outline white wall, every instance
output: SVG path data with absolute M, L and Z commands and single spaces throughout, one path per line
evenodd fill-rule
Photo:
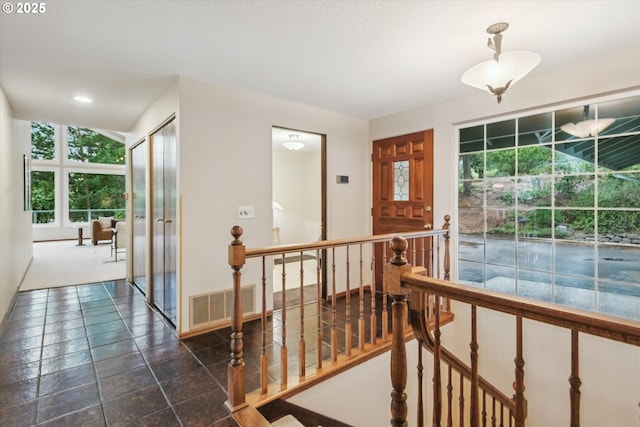
M 231 272 L 227 258 L 227 246 L 232 240 L 230 229 L 237 224 L 244 228 L 243 242 L 249 248 L 270 246 L 272 242 L 272 126 L 287 127 L 327 135 L 328 175 L 347 174 L 353 176 L 353 183 L 337 189 L 335 183 L 328 182 L 328 238 L 367 235 L 370 231 L 369 219 L 370 193 L 368 157 L 369 149 L 367 121 L 318 108 L 210 84 L 188 78 L 180 77 L 180 194 L 182 198 L 182 322 L 179 330 L 184 333 L 188 328 L 188 305 L 190 296 L 232 287 Z M 250 205 L 255 207 L 255 218 L 240 220 L 237 212 L 240 205 Z M 249 268 L 243 270 L 243 284 L 256 283 L 258 276 Z
M 338 187 L 329 181 L 328 196 L 328 238 L 365 235 L 370 233 L 369 209 L 370 205 L 368 122 L 364 120 L 313 107 L 207 83 L 185 77 L 179 77 L 176 84 L 168 88 L 149 108 L 127 135 L 127 145 L 131 146 L 173 112 L 177 113 L 178 135 L 178 192 L 181 202 L 178 245 L 180 251 L 178 272 L 180 313 L 177 327 L 179 334 L 189 331 L 189 297 L 232 287 L 231 271 L 227 257 L 227 245 L 233 240 L 230 231 L 235 224 L 244 228 L 243 242 L 249 248 L 270 246 L 272 242 L 272 125 L 283 126 L 327 135 L 328 175 L 345 174 L 351 177 L 350 185 Z M 239 220 L 238 209 L 242 205 L 254 206 L 255 218 Z M 243 270 L 243 284 L 257 283 L 256 269 L 249 266 Z
M 528 110 L 599 96 L 613 96 L 620 91 L 638 93 L 640 87 L 640 47 L 628 52 L 618 52 L 580 64 L 575 64 L 553 73 L 538 74 L 534 71 L 506 93 L 500 105 L 496 103 L 495 98 L 476 89 L 469 88 L 469 96 L 370 121 L 371 140 L 434 128 L 434 156 L 437 160 L 434 166 L 434 212 L 436 225 L 445 214 L 452 214 L 452 229 L 457 231 L 457 140 L 454 125 L 499 116 L 522 114 Z M 638 421 L 638 403 L 640 399 L 640 348 L 604 343 L 586 336 L 581 343 L 583 357 L 580 369 L 583 377 L 583 426 L 636 425 Z M 527 340 L 525 374 L 528 389 L 526 393 L 530 403 L 529 425 L 566 425 L 568 406 L 568 347 L 566 332 L 528 322 L 525 327 L 533 333 Z M 513 347 L 513 321 L 504 321 L 503 315 L 486 313 L 483 322 L 486 334 L 480 337 L 481 352 L 488 368 L 487 375 L 509 390 L 511 369 L 506 372 L 497 367 L 512 366 L 513 351 L 503 351 Z M 468 326 L 469 322 L 468 309 L 456 309 L 456 319 L 448 343 L 459 357 L 469 354 Z M 455 231 L 452 252 L 452 266 L 456 259 Z M 617 389 L 611 384 L 617 382 Z
M 276 149 L 273 153 L 272 161 L 273 169 L 273 199 L 279 202 L 283 207 L 284 211 L 274 211 L 274 226 L 279 226 L 281 244 L 287 244 L 312 242 L 320 239 L 321 231 L 321 151 L 299 152 Z
M 26 128 L 23 121 L 13 120 L 11 110 L 4 92 L 0 86 L 0 151 L 2 155 L 0 159 L 0 306 L 0 323 L 4 320 L 10 308 L 18 288 L 32 258 L 32 232 L 30 212 L 24 212 L 23 183 L 23 155 L 30 156 L 30 126 Z
M 580 335 L 581 423 L 582 427 L 625 426 L 637 426 L 640 413 L 638 406 L 640 399 L 640 352 L 637 347 L 582 334 Z M 570 331 L 526 320 L 523 324 L 524 346 L 525 397 L 528 403 L 527 426 L 569 426 L 569 378 L 571 374 Z M 388 352 L 296 395 L 289 399 L 293 403 L 334 418 L 354 426 L 385 426 L 390 418 L 390 353 Z M 512 317 L 497 313 L 485 313 L 478 311 L 478 333 L 480 374 L 489 380 L 508 396 L 513 394 L 515 347 L 515 322 Z M 408 426 L 416 426 L 417 384 L 417 343 L 414 339 L 407 344 L 407 384 Z M 423 351 L 423 387 L 426 425 L 432 416 L 433 388 L 433 358 L 430 352 Z M 450 349 L 449 339 L 462 324 L 469 332 L 470 318 L 468 305 L 456 306 L 456 322 L 443 328 L 443 345 Z M 447 414 L 446 399 L 447 372 L 442 364 L 441 373 L 442 377 L 443 421 Z M 465 332 L 464 349 L 455 354 L 469 365 L 469 338 Z M 454 373 L 454 414 L 458 413 L 458 376 Z M 469 386 L 465 390 L 466 407 L 469 408 Z M 497 322 L 504 322 L 505 328 L 496 328 Z

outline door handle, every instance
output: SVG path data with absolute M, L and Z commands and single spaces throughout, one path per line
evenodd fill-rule
M 425 206 L 425 211 L 429 212 L 432 211 L 432 207 L 430 206 Z
M 163 222 L 166 220 L 163 218 L 156 218 L 156 222 Z
M 170 219 L 166 219 L 163 221 L 167 224 L 172 223 L 172 220 Z
M 427 230 L 431 230 L 432 228 L 432 224 L 430 223 L 428 223 L 424 225 L 424 229 Z

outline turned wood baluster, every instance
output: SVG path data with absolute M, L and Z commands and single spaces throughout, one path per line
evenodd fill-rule
M 336 291 L 336 275 L 335 252 L 335 248 L 332 248 L 332 287 L 331 304 L 332 310 L 331 333 L 331 339 L 332 361 L 336 362 L 338 358 L 338 343 L 337 320 Z
M 395 427 L 407 427 L 406 417 L 408 412 L 406 403 L 407 395 L 405 391 L 407 378 L 406 357 L 406 350 L 404 340 L 404 319 L 406 311 L 406 297 L 403 295 L 392 295 L 393 300 L 392 305 L 392 326 L 393 332 L 391 354 L 391 380 L 393 389 L 391 393 L 391 425 Z
M 400 279 L 402 274 L 411 272 L 411 267 L 404 256 L 407 246 L 406 239 L 398 236 L 392 239 L 390 247 L 394 254 L 389 263 L 383 266 L 383 288 L 387 290 L 392 299 L 392 329 L 391 362 L 390 370 L 392 387 L 391 396 L 391 425 L 395 427 L 402 427 L 407 426 L 407 396 L 405 391 L 407 376 L 407 362 L 404 335 L 404 325 L 406 314 L 406 296 L 401 287 Z
M 447 397 L 447 405 L 448 409 L 447 420 L 447 427 L 453 427 L 453 396 L 452 373 L 452 366 L 448 364 L 448 374 Z
M 350 282 L 350 255 L 349 246 L 346 246 L 346 277 L 345 316 L 345 352 L 346 356 L 351 356 L 352 338 L 351 311 L 351 306 L 350 299 L 351 301 Z
M 450 215 L 445 215 L 444 220 L 445 218 L 445 224 L 443 225 L 443 229 L 448 230 L 444 236 L 445 245 L 444 254 L 444 280 L 450 280 L 450 230 L 449 232 L 450 226 Z
M 363 247 L 361 243 L 359 246 L 359 322 L 358 326 L 359 342 L 358 346 L 360 350 L 363 350 L 365 345 L 365 334 L 364 297 L 364 275 L 363 268 L 364 270 Z
M 461 373 L 459 377 L 459 426 L 462 427 L 464 426 L 464 421 L 465 417 L 464 416 L 465 412 L 464 410 L 465 406 L 464 387 L 464 377 L 462 373 Z
M 377 341 L 377 324 L 376 301 L 376 292 L 375 283 L 373 283 L 371 287 L 370 298 L 371 311 L 370 318 L 370 343 L 375 345 Z M 375 277 L 375 269 L 376 261 L 375 256 L 372 256 L 371 261 L 370 267 L 371 273 L 371 277 Z M 375 245 L 372 245 L 371 248 L 372 253 L 375 253 Z
M 387 297 L 389 290 L 385 286 L 385 281 L 383 280 L 382 300 L 381 319 L 381 337 L 383 341 L 387 341 L 389 329 L 388 304 Z M 387 264 L 387 250 L 382 250 L 383 258 L 382 260 L 383 266 Z M 405 248 L 406 251 L 406 245 Z
M 579 374 L 579 338 L 578 331 L 572 329 L 571 338 L 571 375 L 569 379 L 569 382 L 571 386 L 570 391 L 570 427 L 580 427 L 580 399 L 581 393 L 580 389 L 581 385 L 581 380 Z
M 416 266 L 418 265 L 416 261 L 417 251 L 416 247 L 418 242 L 417 243 L 418 239 L 414 238 L 409 241 L 411 257 L 410 261 L 412 265 Z
M 282 340 L 280 364 L 281 388 L 285 390 L 288 380 L 288 358 L 286 317 L 287 313 L 286 298 L 286 268 L 285 255 L 283 252 L 282 257 L 282 311 L 281 315 L 282 317 Z
M 418 404 L 417 413 L 417 427 L 423 427 L 424 410 L 423 406 L 423 365 L 422 348 L 423 342 L 419 339 L 417 339 L 418 345 L 418 362 L 417 367 L 418 387 L 417 406 Z
M 486 401 L 487 395 L 486 390 L 483 390 L 482 397 L 482 426 L 485 427 L 486 427 L 487 415 Z
M 479 423 L 479 387 L 478 364 L 478 355 L 477 330 L 476 305 L 471 305 L 471 340 L 470 347 L 471 351 L 470 355 L 471 363 L 471 376 L 470 399 L 470 427 L 478 427 Z
M 304 309 L 305 305 L 304 292 L 304 253 L 302 250 L 300 253 L 300 284 L 299 288 L 300 292 L 300 328 L 299 351 L 299 377 L 305 377 L 306 373 L 306 349 L 304 319 Z
M 245 247 L 240 239 L 244 230 L 239 226 L 234 226 L 231 230 L 231 234 L 234 238 L 228 249 L 228 260 L 229 264 L 233 270 L 233 294 L 234 298 L 232 307 L 231 318 L 231 341 L 230 345 L 231 355 L 231 359 L 228 365 L 228 398 L 226 405 L 233 411 L 237 410 L 246 405 L 245 396 L 245 374 L 246 366 L 243 358 L 242 305 L 240 285 L 241 283 L 241 269 L 245 263 Z
M 317 284 L 316 289 L 317 293 L 316 298 L 317 313 L 316 318 L 317 325 L 316 342 L 316 366 L 318 370 L 322 368 L 323 355 L 322 350 L 323 346 L 322 325 L 322 287 L 321 278 L 322 274 L 320 250 L 316 250 L 316 282 Z
M 261 393 L 267 393 L 268 385 L 268 358 L 266 349 L 267 347 L 267 336 L 266 332 L 267 322 L 267 313 L 266 290 L 266 257 L 262 256 L 262 298 L 261 329 L 261 368 L 260 373 Z
M 526 415 L 526 401 L 524 397 L 525 386 L 524 385 L 524 368 L 525 362 L 523 356 L 523 343 L 522 320 L 522 316 L 516 316 L 516 357 L 514 361 L 515 363 L 515 403 L 516 407 L 515 420 L 515 427 L 524 427 Z
M 441 402 L 442 398 L 441 389 L 441 345 L 440 316 L 440 312 L 439 308 L 440 304 L 440 296 L 435 294 L 434 327 L 433 335 L 434 339 L 434 346 L 433 355 L 434 361 L 433 384 L 433 427 L 439 427 L 441 424 L 441 418 L 442 406 Z
M 491 425 L 492 427 L 496 427 L 496 420 L 497 422 L 496 413 L 496 399 L 494 396 L 492 399 L 492 410 Z

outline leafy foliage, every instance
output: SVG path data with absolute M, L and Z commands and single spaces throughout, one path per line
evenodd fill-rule
M 125 154 L 125 148 L 123 144 L 90 129 L 68 126 L 68 159 L 76 161 L 93 163 L 116 164 L 124 164 Z
M 47 223 L 55 221 L 55 191 L 54 172 L 40 171 L 32 171 L 31 176 L 31 201 L 33 211 L 46 211 L 44 212 L 38 212 L 37 216 L 34 216 L 34 223 Z
M 93 219 L 99 216 L 113 216 L 120 217 L 124 215 L 125 202 L 123 195 L 125 188 L 125 176 L 116 174 L 86 173 L 70 172 L 68 182 L 69 218 L 71 222 L 88 221 L 88 211 Z M 125 145 L 91 129 L 68 126 L 67 131 L 67 158 L 72 161 L 87 163 L 121 165 L 125 164 Z M 32 172 L 32 206 L 34 211 L 43 211 L 34 216 L 34 223 L 47 223 L 55 220 L 55 172 L 36 171 Z M 48 123 L 32 122 L 32 155 L 33 159 L 53 160 L 56 146 L 54 126 Z
M 54 160 L 55 146 L 55 132 L 52 124 L 40 122 L 32 122 L 32 126 L 31 137 L 32 141 L 31 156 L 33 159 Z
M 125 177 L 121 175 L 93 174 L 84 173 L 69 173 L 69 208 L 71 221 L 86 221 L 86 216 L 85 211 L 92 210 L 99 210 L 92 214 L 92 219 L 102 216 L 116 216 L 117 211 L 122 211 L 125 207 L 125 200 L 123 196 L 125 185 Z

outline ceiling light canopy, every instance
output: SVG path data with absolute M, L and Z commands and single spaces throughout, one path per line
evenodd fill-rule
M 587 104 L 583 109 L 583 118 L 585 119 L 574 124 L 573 122 L 566 123 L 561 126 L 561 130 L 575 137 L 584 138 L 590 136 L 595 136 L 603 131 L 615 121 L 613 118 L 589 119 L 589 107 Z
M 301 149 L 304 147 L 304 143 L 300 141 L 299 140 L 299 135 L 297 134 L 288 134 L 289 140 L 283 142 L 282 145 L 286 148 L 292 151 L 296 151 Z
M 528 51 L 512 51 L 502 52 L 502 32 L 508 28 L 508 23 L 498 23 L 487 28 L 487 33 L 494 36 L 488 39 L 487 46 L 494 51 L 493 59 L 478 64 L 470 68 L 462 75 L 461 79 L 463 83 L 495 95 L 499 104 L 502 99 L 502 95 L 512 86 L 523 77 L 535 68 L 540 62 L 541 58 L 539 54 Z

